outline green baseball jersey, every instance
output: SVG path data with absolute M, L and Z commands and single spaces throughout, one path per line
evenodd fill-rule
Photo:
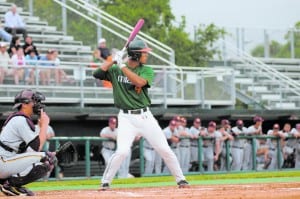
M 115 106 L 121 109 L 125 109 L 130 110 L 143 108 L 151 105 L 151 101 L 148 94 L 148 89 L 151 85 L 153 81 L 154 76 L 154 72 L 152 68 L 148 66 L 142 65 L 133 69 L 127 66 L 131 71 L 135 73 L 139 76 L 147 80 L 148 83 L 143 87 L 139 88 L 132 84 L 127 77 L 117 65 L 113 65 L 108 71 L 103 71 L 100 67 L 93 73 L 94 77 L 103 80 L 108 80 L 112 83 L 113 87 L 113 93 Z

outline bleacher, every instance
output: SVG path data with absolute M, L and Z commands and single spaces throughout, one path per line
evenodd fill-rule
M 56 27 L 48 25 L 48 22 L 42 21 L 39 17 L 35 16 L 30 16 L 29 12 L 23 10 L 23 8 L 18 7 L 18 12 L 24 20 L 29 36 L 31 36 L 35 45 L 36 45 L 38 49 L 41 54 L 45 54 L 47 50 L 51 48 L 59 50 L 59 56 L 62 61 L 75 61 L 90 62 L 92 59 L 92 50 L 90 46 L 84 46 L 81 41 L 74 40 L 73 36 L 65 35 L 62 31 L 58 31 Z M 11 3 L 9 3 L 4 0 L 0 0 L 0 17 L 3 22 L 4 14 L 11 8 Z

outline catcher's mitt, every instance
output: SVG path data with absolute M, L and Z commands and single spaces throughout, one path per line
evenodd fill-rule
M 57 162 L 58 165 L 64 167 L 71 167 L 75 165 L 77 163 L 78 157 L 77 151 L 75 147 L 72 142 L 69 141 L 60 146 L 56 152 Z

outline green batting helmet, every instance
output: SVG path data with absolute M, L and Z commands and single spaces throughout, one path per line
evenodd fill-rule
M 139 61 L 140 58 L 142 53 L 145 52 L 147 53 L 151 51 L 152 49 L 148 47 L 146 43 L 143 40 L 139 39 L 135 39 L 129 43 L 127 50 L 129 59 L 137 61 Z

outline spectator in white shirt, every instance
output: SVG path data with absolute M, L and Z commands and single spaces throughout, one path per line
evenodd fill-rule
M 5 76 L 9 71 L 8 66 L 10 64 L 10 60 L 9 53 L 8 55 L 6 48 L 7 50 L 7 44 L 3 42 L 1 42 L 0 45 L 0 84 L 4 84 L 3 83 Z
M 25 28 L 25 23 L 24 23 L 22 18 L 21 17 L 17 12 L 17 7 L 14 3 L 11 7 L 11 10 L 6 13 L 4 18 L 5 22 L 4 29 L 6 32 L 10 33 L 14 36 L 17 34 L 23 34 L 23 35 L 24 41 L 27 35 L 27 32 Z
M 23 79 L 24 75 L 24 67 L 26 63 L 25 57 L 23 52 L 23 48 L 19 48 L 16 54 L 12 56 L 11 60 L 12 62 L 14 73 L 14 80 L 16 85 L 18 85 L 20 79 Z

